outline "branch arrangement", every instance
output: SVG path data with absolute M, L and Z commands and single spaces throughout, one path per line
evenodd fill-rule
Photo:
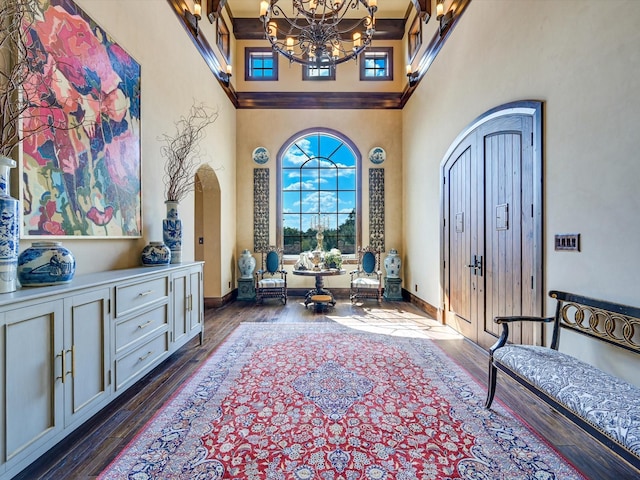
M 161 148 L 161 154 L 166 160 L 164 168 L 165 200 L 170 201 L 180 201 L 190 192 L 194 189 L 196 180 L 195 175 L 200 164 L 200 141 L 206 136 L 205 128 L 216 121 L 218 115 L 217 111 L 211 111 L 202 104 L 193 104 L 188 115 L 180 118 L 175 124 L 176 130 L 174 135 L 163 134 L 160 139 L 164 144 Z
M 40 12 L 37 0 L 0 0 L 0 155 L 10 157 L 15 147 L 22 141 L 44 130 L 62 129 L 67 130 L 75 129 L 82 124 L 82 118 L 71 121 L 64 112 L 64 105 L 59 104 L 53 91 L 56 80 L 52 66 L 44 63 L 37 46 L 30 37 L 29 32 Z

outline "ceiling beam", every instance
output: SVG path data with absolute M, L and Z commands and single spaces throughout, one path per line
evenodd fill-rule
M 399 109 L 402 105 L 402 94 L 394 92 L 236 92 L 238 108 L 245 109 Z
M 234 35 L 237 40 L 265 40 L 265 32 L 262 22 L 257 18 L 233 18 L 233 31 Z M 373 39 L 384 40 L 402 40 L 405 29 L 405 19 L 376 19 L 376 30 Z M 341 22 L 347 29 L 350 24 L 355 24 L 358 20 L 352 20 L 346 19 Z M 285 31 L 284 19 L 271 19 L 274 21 L 283 23 L 282 28 Z

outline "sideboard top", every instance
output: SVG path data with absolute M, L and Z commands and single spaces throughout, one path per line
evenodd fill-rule
M 60 294 L 66 295 L 76 290 L 81 290 L 121 281 L 123 282 L 133 280 L 137 278 L 156 274 L 158 275 L 169 274 L 176 271 L 198 265 L 202 265 L 205 262 L 183 262 L 183 263 L 160 266 L 143 266 L 125 269 L 119 269 L 80 275 L 76 275 L 70 283 L 50 286 L 32 287 L 22 287 L 13 292 L 7 293 L 0 293 L 0 307 L 7 306 L 20 301 L 33 300 L 42 297 L 49 297 Z

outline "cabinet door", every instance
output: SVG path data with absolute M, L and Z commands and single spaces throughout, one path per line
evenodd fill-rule
M 190 280 L 189 285 L 189 300 L 188 304 L 189 308 L 189 328 L 192 333 L 198 333 L 203 327 L 202 323 L 204 310 L 203 303 L 203 290 L 202 267 L 198 267 L 191 270 L 189 276 Z
M 188 340 L 188 333 L 190 329 L 189 310 L 189 279 L 188 270 L 183 270 L 172 274 L 172 303 L 173 307 L 172 314 L 172 341 L 176 349 Z
M 2 348 L 4 352 L 6 383 L 5 401 L 3 410 L 5 429 L 4 460 L 16 464 L 37 449 L 42 448 L 63 429 L 63 384 L 70 379 L 70 368 L 63 344 L 63 302 L 59 300 L 50 302 L 26 305 L 14 310 L 5 312 L 5 322 Z
M 65 300 L 65 313 L 64 342 L 67 362 L 70 366 L 71 374 L 65 384 L 65 427 L 87 418 L 98 410 L 108 399 L 110 391 L 109 367 L 110 363 L 109 346 L 109 309 L 110 289 L 104 288 L 75 295 Z

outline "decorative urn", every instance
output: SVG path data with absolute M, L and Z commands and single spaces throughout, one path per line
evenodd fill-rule
M 387 255 L 384 261 L 384 265 L 387 273 L 387 278 L 400 278 L 401 260 L 396 249 L 391 249 Z
M 141 253 L 141 257 L 142 265 L 149 266 L 166 265 L 170 263 L 171 257 L 171 252 L 168 246 L 166 246 L 162 241 L 152 241 L 146 246 L 144 248 Z
M 238 266 L 241 274 L 241 278 L 252 278 L 256 265 L 256 261 L 249 250 L 245 249 L 242 254 L 238 260 Z
M 72 253 L 59 242 L 55 241 L 40 241 L 35 242 L 21 253 L 18 258 L 18 279 L 23 287 L 43 286 L 63 284 L 71 282 L 75 273 L 76 263 Z

